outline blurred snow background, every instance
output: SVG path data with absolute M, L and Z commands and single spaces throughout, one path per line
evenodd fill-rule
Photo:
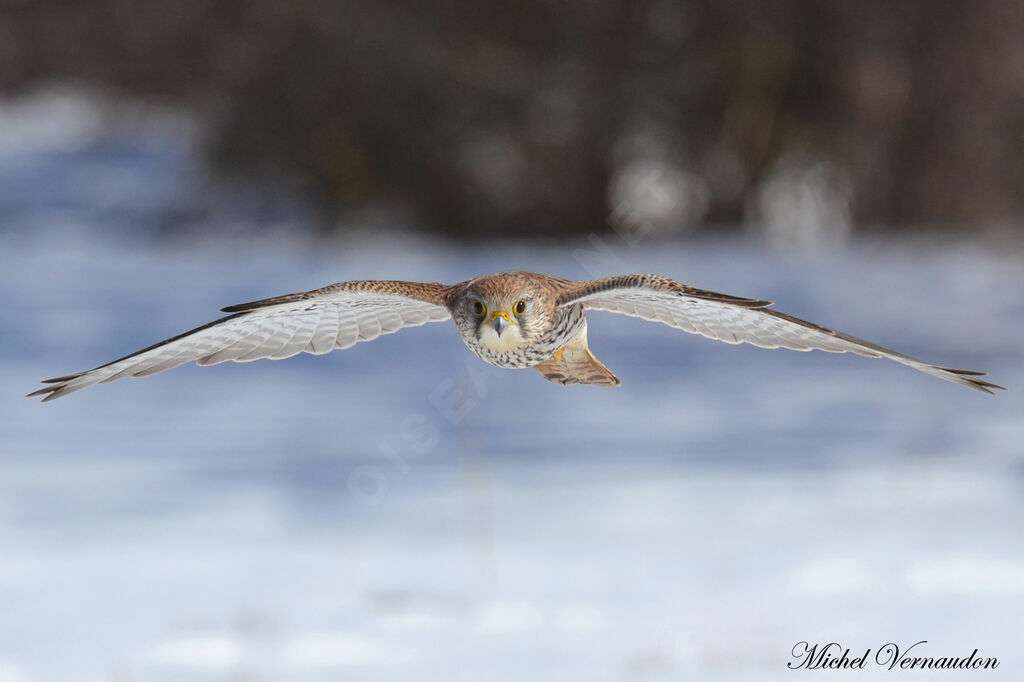
M 315 212 L 285 188 L 228 186 L 210 178 L 196 152 L 199 131 L 188 117 L 156 108 L 110 106 L 92 93 L 57 88 L 0 107 L 0 358 L 5 378 L 0 416 L 0 681 L 127 680 L 749 680 L 782 678 L 796 641 L 838 641 L 854 649 L 927 639 L 931 655 L 998 655 L 1004 679 L 1020 668 L 1019 627 L 1024 605 L 1024 397 L 1022 251 L 966 241 L 845 241 L 845 184 L 822 160 L 804 172 L 780 167 L 775 193 L 754 206 L 773 244 L 827 244 L 831 249 L 771 250 L 755 239 L 664 241 L 645 221 L 686 220 L 700 210 L 703 190 L 686 175 L 659 172 L 653 190 L 622 176 L 620 204 L 648 212 L 618 214 L 618 235 L 558 246 L 518 242 L 460 246 L 394 232 L 320 242 L 291 230 Z M 592 314 L 591 346 L 625 383 L 616 391 L 550 385 L 533 372 L 500 372 L 471 357 L 449 324 L 419 328 L 330 356 L 176 371 L 98 387 L 43 406 L 22 397 L 40 379 L 97 365 L 213 318 L 220 306 L 349 279 L 394 278 L 453 281 L 514 267 L 580 278 L 620 272 L 658 272 L 710 289 L 774 300 L 779 308 L 936 362 L 988 371 L 1011 391 L 993 398 L 887 363 L 843 356 L 773 352 L 714 343 L 642 321 Z M 203 237 L 210 224 L 238 226 L 237 236 Z

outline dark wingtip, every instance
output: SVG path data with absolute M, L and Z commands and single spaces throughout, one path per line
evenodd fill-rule
M 224 307 L 220 309 L 221 312 L 234 313 L 247 312 L 274 304 L 263 301 L 258 301 L 236 304 Z
M 939 366 L 938 368 L 948 372 L 964 376 L 984 376 L 987 374 L 985 372 L 961 369 L 956 368 Z
M 758 309 L 771 307 L 774 303 L 768 300 L 747 298 L 709 292 L 703 292 L 706 294 L 702 298 L 743 308 Z
M 1009 390 L 1006 387 L 990 382 L 972 379 L 971 382 L 981 390 L 983 390 L 995 396 L 995 391 L 989 389 L 1005 391 Z
M 309 298 L 309 292 L 290 294 L 254 301 L 244 303 L 236 304 L 221 308 L 221 312 L 236 313 L 247 312 L 261 308 L 285 303 L 289 303 Z
M 1007 391 L 1006 387 L 978 378 L 986 375 L 986 373 L 978 371 L 939 366 L 935 366 L 936 368 L 954 375 L 963 380 L 963 385 L 973 388 L 991 395 L 995 395 L 996 390 Z
M 43 402 L 54 399 L 68 393 L 64 389 L 64 385 L 68 382 L 82 376 L 85 372 L 80 372 L 72 374 L 44 380 L 40 383 L 47 384 L 51 384 L 38 389 L 26 395 L 25 397 L 32 397 L 45 396 L 42 401 Z
M 81 373 L 76 373 L 59 377 L 42 380 L 41 383 L 51 384 L 52 383 L 59 383 L 72 380 L 82 376 L 83 373 L 79 372 Z

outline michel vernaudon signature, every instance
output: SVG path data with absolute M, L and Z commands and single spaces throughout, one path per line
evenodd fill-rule
M 1000 664 L 996 657 L 980 657 L 976 648 L 967 657 L 933 656 L 924 656 L 921 646 L 928 643 L 925 639 L 903 649 L 894 642 L 884 644 L 874 651 L 870 647 L 861 654 L 853 656 L 849 648 L 845 648 L 836 642 L 811 644 L 805 641 L 798 642 L 791 651 L 794 661 L 787 662 L 787 667 L 793 669 L 862 669 L 869 665 L 889 670 L 928 669 L 994 669 Z

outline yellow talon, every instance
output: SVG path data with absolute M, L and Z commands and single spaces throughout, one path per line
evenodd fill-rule
M 565 349 L 564 347 L 554 352 L 552 356 L 552 359 L 556 360 L 560 360 L 562 356 Z

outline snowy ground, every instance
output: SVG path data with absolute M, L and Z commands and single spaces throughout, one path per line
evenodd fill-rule
M 781 256 L 742 242 L 627 245 L 610 239 L 603 255 L 574 254 L 572 249 L 493 245 L 462 250 L 401 237 L 323 246 L 266 235 L 257 240 L 157 242 L 130 229 L 155 211 L 125 209 L 132 192 L 82 193 L 76 176 L 147 184 L 150 206 L 195 202 L 174 143 L 166 124 L 117 142 L 17 146 L 0 134 L 0 287 L 0 357 L 5 389 L 0 396 L 0 682 L 91 680 L 581 680 L 752 680 L 789 678 L 790 649 L 800 640 L 840 642 L 854 650 L 928 640 L 927 656 L 997 655 L 1000 669 L 973 675 L 1018 679 L 1024 591 L 1024 307 L 1022 255 L 949 244 L 862 243 L 827 255 Z M 448 324 L 416 329 L 324 357 L 179 370 L 102 386 L 44 405 L 22 398 L 40 379 L 93 366 L 211 319 L 223 305 L 360 277 L 453 280 L 514 267 L 577 276 L 653 270 L 705 288 L 775 300 L 779 308 L 937 362 L 986 371 L 1012 390 L 993 398 L 879 360 L 727 346 L 636 320 L 593 314 L 590 335 L 595 353 L 624 380 L 620 390 L 553 386 L 531 371 L 500 372 L 473 359 Z M 888 672 L 868 667 L 858 678 L 957 678 L 958 673 Z

